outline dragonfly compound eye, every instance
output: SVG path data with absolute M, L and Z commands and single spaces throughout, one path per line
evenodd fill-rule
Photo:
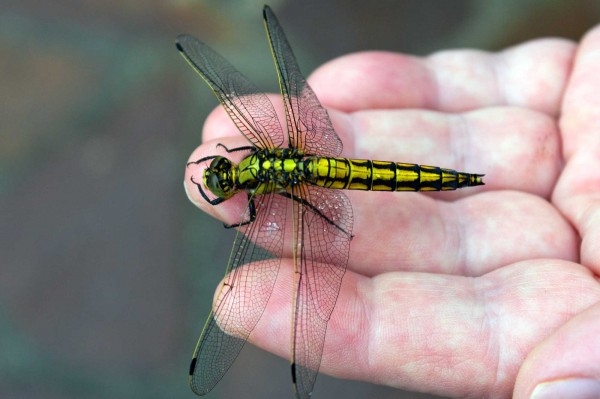
M 222 199 L 229 199 L 234 193 L 233 187 L 234 185 L 232 174 L 233 165 L 231 161 L 223 157 L 215 157 L 208 168 L 204 171 L 204 184 L 213 194 Z

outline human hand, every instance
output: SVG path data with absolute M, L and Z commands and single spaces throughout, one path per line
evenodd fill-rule
M 324 106 L 330 109 L 331 120 L 344 143 L 344 157 L 432 164 L 471 173 L 485 173 L 486 186 L 432 194 L 363 192 L 348 192 L 354 211 L 354 227 L 348 269 L 328 328 L 320 371 L 331 375 L 454 397 L 529 397 L 538 384 L 570 378 L 600 378 L 600 160 L 600 74 L 600 28 L 589 33 L 579 45 L 559 39 L 535 40 L 496 54 L 465 50 L 441 52 L 423 59 L 388 53 L 361 53 L 339 58 L 318 69 L 308 81 Z M 249 340 L 256 345 L 285 357 L 289 352 L 292 262 L 284 259 L 276 286 L 267 309 Z M 216 141 L 232 147 L 248 144 L 219 107 L 206 121 L 203 145 L 191 155 L 191 162 L 214 152 Z M 215 207 L 206 204 L 190 181 L 188 169 L 185 184 L 193 203 L 227 223 L 237 223 L 244 199 L 235 203 L 235 198 Z M 279 107 L 279 95 L 271 100 Z M 572 387 L 567 397 L 576 397 Z

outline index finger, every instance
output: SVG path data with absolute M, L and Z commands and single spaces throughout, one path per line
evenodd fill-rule
M 309 80 L 325 106 L 348 112 L 368 109 L 421 108 L 447 112 L 463 112 L 483 107 L 498 106 L 512 106 L 525 107 L 555 116 L 559 113 L 563 92 L 568 79 L 575 46 L 572 42 L 562 39 L 538 39 L 495 53 L 476 50 L 454 50 L 438 52 L 424 58 L 386 52 L 366 52 L 343 56 L 325 64 L 314 72 Z
M 563 153 L 566 163 L 553 195 L 553 201 L 575 227 L 582 239 L 581 248 L 581 262 L 594 270 L 596 274 L 600 273 L 600 204 L 600 130 L 598 122 L 600 118 L 600 76 L 597 72 L 600 68 L 600 25 L 586 35 L 582 41 L 575 60 L 571 79 L 565 95 L 561 121 L 561 128 L 563 140 Z

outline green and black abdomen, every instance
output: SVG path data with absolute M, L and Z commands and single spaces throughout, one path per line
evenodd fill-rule
M 380 191 L 443 191 L 472 186 L 483 185 L 482 175 L 465 173 L 440 167 L 382 161 L 361 160 L 342 158 L 319 158 L 309 159 L 307 165 L 311 173 L 310 183 L 328 188 L 337 189 L 367 190 Z

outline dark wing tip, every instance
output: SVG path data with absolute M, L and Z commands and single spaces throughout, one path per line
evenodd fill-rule
M 184 52 L 184 50 L 182 44 L 182 43 L 186 41 L 189 36 L 185 34 L 181 34 L 176 37 L 175 42 L 176 47 L 180 52 Z
M 264 5 L 263 10 L 263 19 L 267 21 L 269 20 L 276 19 L 275 15 L 271 8 L 267 5 Z
M 197 361 L 197 357 L 194 357 L 191 362 L 190 364 L 189 371 L 189 375 L 192 376 L 195 370 L 196 365 Z
M 177 48 L 180 52 L 185 52 L 184 46 L 188 47 L 192 46 L 196 43 L 200 43 L 199 40 L 192 36 L 185 34 L 181 34 L 176 37 L 175 43 Z
M 291 364 L 291 369 L 292 381 L 295 386 L 297 382 L 296 371 L 296 364 L 294 363 Z
M 268 5 L 264 5 L 263 10 L 263 17 L 266 18 L 267 18 L 267 14 L 271 14 L 273 13 L 271 9 Z

